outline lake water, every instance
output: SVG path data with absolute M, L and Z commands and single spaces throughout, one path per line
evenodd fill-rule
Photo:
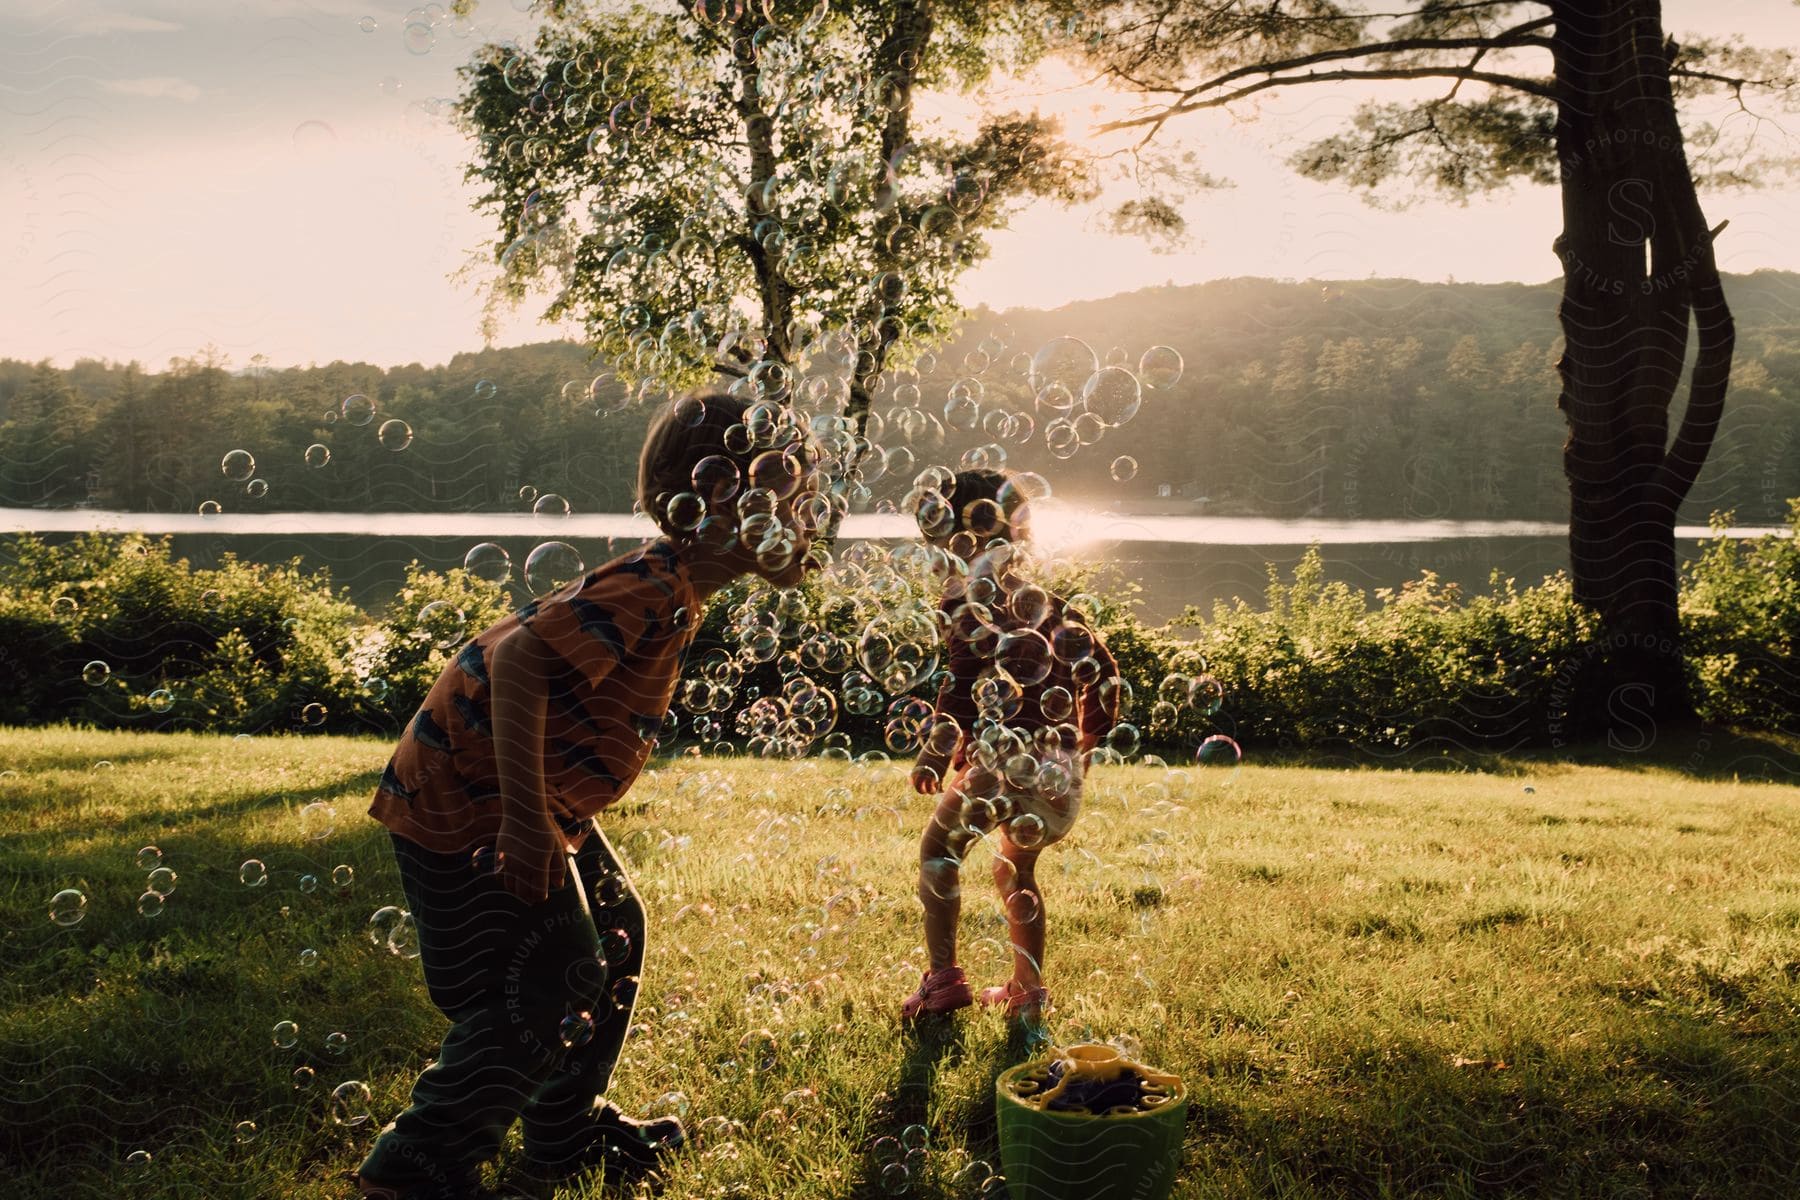
M 1566 527 L 1551 522 L 1284 520 L 1245 517 L 1147 516 L 1056 506 L 1035 517 L 1037 537 L 1047 545 L 1102 565 L 1108 584 L 1135 583 L 1142 587 L 1141 615 L 1154 622 L 1176 615 L 1187 605 L 1240 598 L 1262 607 L 1269 563 L 1289 574 L 1310 543 L 1319 542 L 1329 578 L 1366 590 L 1398 586 L 1428 569 L 1472 592 L 1486 592 L 1493 570 L 1524 585 L 1568 566 Z M 394 596 L 412 559 L 434 570 L 460 566 L 469 548 L 480 541 L 497 542 L 512 555 L 516 575 L 531 547 L 551 539 L 571 543 L 591 566 L 623 552 L 655 531 L 647 520 L 623 514 L 577 514 L 561 518 L 501 513 L 286 513 L 218 516 L 0 508 L 0 533 L 32 532 L 56 542 L 89 531 L 170 535 L 176 554 L 198 567 L 213 567 L 227 552 L 253 562 L 284 562 L 298 556 L 309 570 L 323 568 L 365 608 L 378 608 Z M 844 522 L 843 540 L 893 540 L 916 535 L 916 526 L 904 515 L 853 514 Z M 1704 526 L 1677 527 L 1678 551 L 1685 562 L 1710 533 Z M 1781 530 L 1758 527 L 1732 530 L 1736 536 L 1756 536 Z

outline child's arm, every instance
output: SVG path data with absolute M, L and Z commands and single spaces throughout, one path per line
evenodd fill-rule
M 489 665 L 493 723 L 501 799 L 502 824 L 497 845 L 499 880 L 510 892 L 529 903 L 539 902 L 564 881 L 566 842 L 548 814 L 544 765 L 545 725 L 549 677 L 561 661 L 534 631 L 521 626 L 494 644 Z

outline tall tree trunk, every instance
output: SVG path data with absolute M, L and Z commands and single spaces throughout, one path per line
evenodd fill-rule
M 1681 652 L 1674 530 L 1676 511 L 1707 453 L 1723 401 L 1732 348 L 1731 324 L 1686 159 L 1670 90 L 1669 57 L 1656 0 L 1621 0 L 1610 5 L 1557 4 L 1554 46 L 1564 230 L 1555 245 L 1566 275 L 1559 318 L 1565 339 L 1558 406 L 1569 425 L 1563 463 L 1570 490 L 1570 553 L 1576 600 L 1599 615 L 1601 629 L 1560 689 L 1550 731 L 1559 740 L 1604 735 L 1616 749 L 1647 750 L 1659 728 L 1695 720 Z M 1700 352 L 1680 436 L 1669 449 L 1669 407 L 1679 383 L 1691 314 L 1699 316 Z

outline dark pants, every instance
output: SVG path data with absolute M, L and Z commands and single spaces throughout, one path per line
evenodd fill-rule
M 441 855 L 395 835 L 393 845 L 408 906 L 417 927 L 421 963 L 430 998 L 451 1022 L 437 1058 L 416 1080 L 409 1107 L 382 1131 L 360 1172 L 384 1183 L 447 1178 L 495 1156 L 514 1118 L 522 1118 L 526 1152 L 551 1163 L 569 1159 L 584 1150 L 631 1021 L 644 950 L 645 914 L 640 898 L 625 877 L 617 854 L 596 826 L 573 857 L 564 885 L 539 904 L 526 905 L 473 867 L 471 855 Z

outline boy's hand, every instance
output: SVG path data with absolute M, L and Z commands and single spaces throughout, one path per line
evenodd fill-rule
M 506 890 L 523 901 L 534 904 L 544 901 L 551 890 L 561 886 L 566 875 L 565 844 L 562 834 L 546 821 L 503 819 L 495 848 L 497 852 L 497 877 Z

